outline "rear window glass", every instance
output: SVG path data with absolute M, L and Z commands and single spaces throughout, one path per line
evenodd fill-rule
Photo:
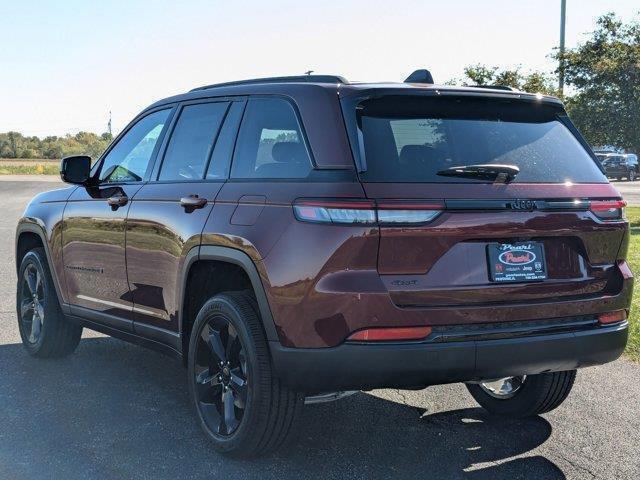
M 466 99 L 439 99 L 408 97 L 388 97 L 362 102 L 358 108 L 358 119 L 366 169 L 362 174 L 363 181 L 380 182 L 442 182 L 449 183 L 488 182 L 484 180 L 438 175 L 440 171 L 453 167 L 483 164 L 513 165 L 521 170 L 512 182 L 573 183 L 601 183 L 607 180 L 592 158 L 570 131 L 557 117 L 558 110 L 551 107 L 495 100 Z

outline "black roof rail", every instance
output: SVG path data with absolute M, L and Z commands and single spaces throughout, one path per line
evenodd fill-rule
M 510 86 L 498 85 L 472 85 L 469 87 L 477 88 L 481 88 L 499 90 L 510 91 L 515 92 L 520 90 L 518 90 Z
M 276 83 L 298 83 L 302 82 L 313 83 L 349 83 L 344 77 L 333 75 L 300 75 L 298 76 L 290 76 L 272 77 L 252 79 L 213 84 L 195 88 L 191 90 L 191 92 L 221 87 L 244 85 Z

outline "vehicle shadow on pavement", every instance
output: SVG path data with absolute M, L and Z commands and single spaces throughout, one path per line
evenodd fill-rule
M 362 393 L 334 403 L 309 406 L 305 409 L 297 434 L 291 444 L 277 454 L 249 461 L 231 460 L 212 451 L 196 423 L 188 399 L 185 370 L 179 361 L 109 338 L 84 338 L 75 354 L 64 360 L 39 360 L 28 357 L 21 345 L 0 345 L 0 478 L 261 478 L 462 478 L 479 479 L 536 478 L 565 478 L 559 468 L 545 457 L 528 453 L 546 441 L 553 428 L 541 417 L 516 421 L 497 421 L 477 407 L 428 414 L 414 407 Z

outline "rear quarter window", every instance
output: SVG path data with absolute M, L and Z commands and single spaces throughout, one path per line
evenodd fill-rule
M 311 161 L 295 111 L 289 102 L 280 98 L 251 98 L 247 105 L 238 136 L 230 177 L 240 179 L 266 178 L 279 179 L 286 179 L 305 178 L 311 173 L 312 167 Z

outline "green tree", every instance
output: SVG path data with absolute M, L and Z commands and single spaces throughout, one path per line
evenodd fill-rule
M 66 135 L 62 137 L 50 136 L 43 139 L 36 137 L 27 137 L 17 132 L 0 133 L 0 158 L 45 158 L 58 159 L 71 155 L 89 155 L 95 159 L 102 154 L 113 138 L 110 133 L 104 133 L 100 135 L 88 132 L 80 132 L 75 135 Z
M 112 140 L 111 134 L 105 133 L 98 135 L 88 132 L 80 132 L 75 135 L 67 135 L 63 137 L 49 136 L 42 139 L 35 136 L 26 137 L 17 132 L 0 133 L 0 158 L 35 158 L 58 159 L 66 156 L 84 154 L 89 155 L 95 159 L 99 157 Z
M 565 80 L 574 92 L 566 101 L 568 110 L 573 120 L 592 145 L 612 145 L 640 153 L 640 23 L 637 18 L 625 25 L 612 12 L 599 18 L 597 22 L 597 27 L 588 40 L 573 49 L 566 51 L 562 58 L 565 66 Z M 560 53 L 555 53 L 555 59 L 561 60 Z
M 541 72 L 523 72 L 520 66 L 513 69 L 501 69 L 496 66 L 492 67 L 478 64 L 469 66 L 464 69 L 464 78 L 456 82 L 466 86 L 493 85 L 507 86 L 533 93 L 541 93 L 551 95 L 558 95 L 555 79 L 552 75 Z

